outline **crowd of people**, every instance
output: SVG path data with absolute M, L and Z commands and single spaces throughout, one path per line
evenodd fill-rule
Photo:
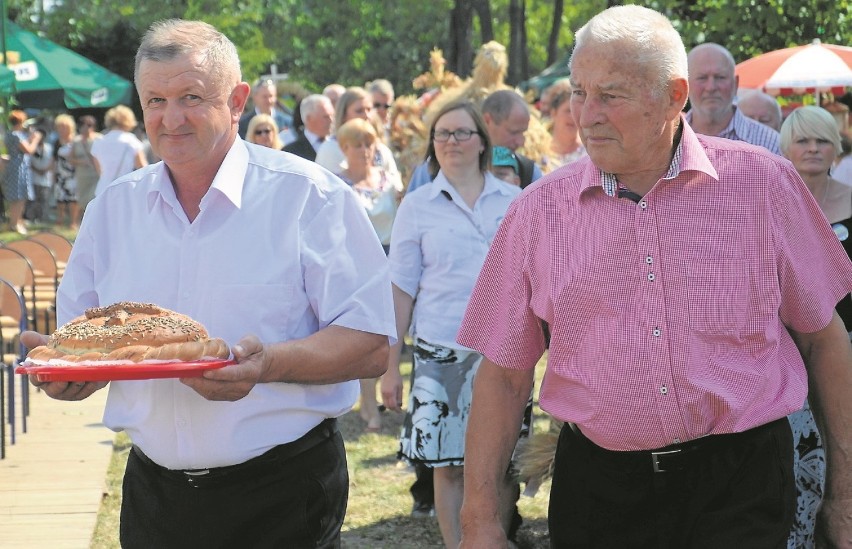
M 516 448 L 529 433 L 535 366 L 547 350 L 549 359 L 540 394 L 541 408 L 563 424 L 554 454 L 548 525 L 552 547 L 813 547 L 817 539 L 852 545 L 852 300 L 852 185 L 848 143 L 833 116 L 819 106 L 801 107 L 783 119 L 777 101 L 757 91 L 738 99 L 734 59 L 724 45 L 705 43 L 688 51 L 667 17 L 645 7 L 621 6 L 602 11 L 576 33 L 570 79 L 552 84 L 540 109 L 504 84 L 470 96 L 432 93 L 414 121 L 400 119 L 392 83 L 380 79 L 347 89 L 336 83 L 302 99 L 291 116 L 278 105 L 275 82 L 243 83 L 235 46 L 213 26 L 173 19 L 152 25 L 137 52 L 135 74 L 150 150 L 163 161 L 151 164 L 131 110 L 120 106 L 108 112 L 103 137 L 89 118 L 56 117 L 54 141 L 25 126 L 26 114 L 12 111 L 6 141 L 10 155 L 3 187 L 12 227 L 22 232 L 27 199 L 40 217 L 52 191 L 62 223 L 83 223 L 56 299 L 60 324 L 90 307 L 126 300 L 150 302 L 188 314 L 231 343 L 236 364 L 191 379 L 112 382 L 104 419 L 108 427 L 128 432 L 134 444 L 125 474 L 120 536 L 123 547 L 205 545 L 338 547 L 348 489 L 345 452 L 335 419 L 359 404 L 365 432 L 382 430 L 382 410 L 405 411 L 398 456 L 415 467 L 412 516 L 436 516 L 446 547 L 512 547 L 519 526 Z M 106 382 L 34 382 L 55 399 L 83 400 Z M 399 361 L 409 336 L 414 367 L 406 400 Z M 403 141 L 423 149 L 416 162 L 396 146 Z M 412 144 L 396 135 L 413 127 L 423 128 Z M 23 338 L 30 348 L 45 340 L 31 332 Z M 134 220 L 134 224 L 111 224 L 115 216 Z M 527 139 L 540 126 L 547 138 Z
M 119 105 L 108 110 L 104 115 L 105 133 L 98 132 L 96 117 L 84 114 L 76 120 L 69 114 L 58 114 L 55 118 L 40 116 L 30 118 L 24 110 L 12 110 L 8 116 L 9 129 L 5 135 L 6 157 L 4 163 L 2 200 L 5 204 L 7 229 L 27 235 L 29 223 L 77 229 L 86 208 L 100 190 L 119 177 L 157 160 L 152 154 L 143 131 L 130 107 Z

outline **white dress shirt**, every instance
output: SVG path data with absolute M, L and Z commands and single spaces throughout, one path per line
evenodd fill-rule
M 338 141 L 335 136 L 325 140 L 318 148 L 315 162 L 324 168 L 334 173 L 339 173 L 347 167 L 347 162 Z M 377 141 L 376 144 L 376 160 L 375 165 L 379 166 L 389 172 L 399 172 L 392 153 L 388 147 L 382 143 Z
M 236 139 L 202 201 L 199 214 L 191 224 L 176 198 L 169 174 L 162 162 L 143 168 L 111 184 L 89 205 L 58 293 L 58 321 L 63 324 L 88 308 L 125 300 L 154 303 L 190 316 L 204 324 L 212 337 L 222 337 L 231 347 L 247 334 L 254 334 L 267 343 L 303 338 L 331 324 L 395 337 L 395 324 L 386 258 L 363 208 L 347 185 L 309 161 Z M 279 382 L 259 384 L 244 398 L 235 402 L 210 402 L 175 379 L 112 382 L 103 422 L 112 430 L 125 430 L 152 460 L 171 469 L 196 469 L 237 464 L 299 437 L 328 417 L 338 417 L 352 408 L 359 391 L 358 381 L 321 385 L 303 385 Z
M 455 341 L 471 292 L 497 229 L 511 202 L 521 191 L 519 187 L 504 182 L 487 172 L 485 176 L 485 187 L 471 210 L 441 171 L 432 183 L 404 196 L 394 222 L 389 256 L 392 282 L 415 300 L 410 333 L 431 343 L 453 348 L 463 348 Z
M 303 132 L 308 141 L 314 149 L 316 151 L 318 151 L 323 142 L 327 139 L 326 138 L 322 138 L 316 134 L 305 128 Z
M 91 146 L 91 155 L 98 160 L 100 167 L 100 174 L 95 193 L 96 195 L 102 192 L 105 187 L 118 178 L 133 171 L 136 165 L 135 160 L 139 151 L 143 150 L 143 144 L 133 133 L 113 128 L 100 139 L 93 142 Z

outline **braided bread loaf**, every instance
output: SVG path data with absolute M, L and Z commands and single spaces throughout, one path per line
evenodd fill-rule
M 230 350 L 222 339 L 210 339 L 205 328 L 189 317 L 154 305 L 131 302 L 120 302 L 108 306 L 88 309 L 83 316 L 77 317 L 55 331 L 46 345 L 32 349 L 27 356 L 28 360 L 45 362 L 54 359 L 72 362 L 95 361 L 113 362 L 120 361 L 140 362 L 144 360 L 173 361 L 193 361 L 205 358 L 229 358 Z

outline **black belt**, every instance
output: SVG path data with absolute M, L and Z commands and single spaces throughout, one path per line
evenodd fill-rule
M 309 450 L 329 439 L 338 432 L 336 418 L 328 418 L 297 440 L 276 446 L 261 455 L 239 464 L 206 469 L 186 470 L 174 470 L 166 468 L 154 462 L 135 445 L 132 446 L 132 451 L 146 467 L 152 469 L 165 478 L 186 483 L 195 486 L 211 483 L 237 482 L 250 476 L 255 477 L 273 465 L 292 458 Z
M 685 470 L 697 462 L 705 459 L 716 451 L 741 445 L 745 442 L 770 434 L 774 428 L 788 428 L 788 421 L 785 417 L 772 422 L 738 433 L 710 435 L 682 443 L 676 444 L 653 450 L 637 451 L 616 451 L 603 448 L 595 444 L 578 429 L 573 429 L 579 439 L 586 442 L 595 458 L 600 458 L 619 466 L 634 466 L 638 463 L 642 469 L 646 465 L 655 473 L 661 473 Z M 569 428 L 567 423 L 564 428 Z

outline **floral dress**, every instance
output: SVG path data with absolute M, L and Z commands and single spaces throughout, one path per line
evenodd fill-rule
M 56 159 L 56 185 L 55 189 L 56 195 L 57 202 L 73 202 L 77 201 L 76 188 L 75 169 L 70 160 L 72 153 L 72 141 L 60 146 L 57 152 Z

